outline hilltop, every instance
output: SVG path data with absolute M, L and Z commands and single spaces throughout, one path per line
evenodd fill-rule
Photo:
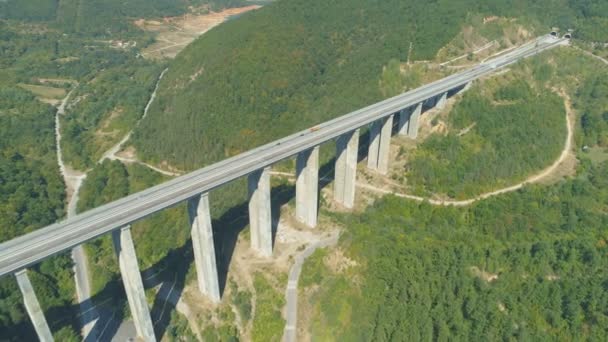
M 577 37 L 593 40 L 606 36 L 606 2 L 590 1 L 578 5 L 564 0 L 544 1 L 542 6 L 532 1 L 493 1 L 467 0 L 453 1 L 441 0 L 429 3 L 407 0 L 391 0 L 379 2 L 338 0 L 330 2 L 319 0 L 305 2 L 282 0 L 214 29 L 183 51 L 172 63 L 166 76 L 161 83 L 157 100 L 132 140 L 141 158 L 157 163 L 166 162 L 180 169 L 192 169 L 217 161 L 285 135 L 351 111 L 420 84 L 422 80 L 409 80 L 398 71 L 403 64 L 435 59 L 441 49 L 457 37 L 463 25 L 477 18 L 498 17 L 515 18 L 534 35 L 544 34 L 553 26 L 576 28 Z M 503 35 L 502 31 L 485 30 L 490 39 Z M 591 27 L 588 22 L 602 23 Z

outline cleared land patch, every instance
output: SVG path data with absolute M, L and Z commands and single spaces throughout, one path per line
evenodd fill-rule
M 226 9 L 219 12 L 211 12 L 207 14 L 187 14 L 183 16 L 164 18 L 160 20 L 150 20 L 140 19 L 135 21 L 135 25 L 146 31 L 153 32 L 157 32 L 156 42 L 143 50 L 142 55 L 146 58 L 152 59 L 173 58 L 190 43 L 199 36 L 232 17 L 262 7 L 257 5 L 243 7 Z
M 20 83 L 19 86 L 24 89 L 29 91 L 35 95 L 38 98 L 44 102 L 53 102 L 51 100 L 57 101 L 63 98 L 66 94 L 66 90 L 62 88 L 58 88 L 49 86 L 37 85 Z

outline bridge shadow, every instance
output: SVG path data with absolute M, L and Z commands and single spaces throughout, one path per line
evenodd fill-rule
M 160 285 L 151 309 L 151 313 L 157 339 L 163 339 L 171 320 L 171 315 L 175 310 L 187 281 L 186 277 L 193 261 L 192 243 L 189 238 L 182 246 L 169 250 L 165 257 L 142 272 L 146 290 Z M 229 270 L 239 236 L 249 225 L 248 201 L 243 201 L 225 211 L 219 218 L 212 220 L 220 293 L 223 298 L 227 286 Z M 90 320 L 96 320 L 95 325 L 98 335 L 96 340 L 92 335 L 84 341 L 110 341 L 117 333 L 128 309 L 124 288 L 120 276 L 115 276 L 104 288 L 88 300 L 94 304 L 98 314 Z M 271 187 L 272 239 L 274 248 L 280 217 L 281 207 L 294 200 L 296 191 L 295 183 L 282 183 Z M 334 181 L 336 155 L 326 160 L 319 168 L 319 203 L 321 200 L 320 192 Z M 359 142 L 357 158 L 359 162 L 365 160 L 368 154 L 370 131 L 366 128 L 362 128 Z M 79 327 L 78 323 L 71 320 L 61 319 L 48 322 L 55 332 L 66 326 Z M 58 306 L 46 310 L 45 317 L 66 317 L 66 306 Z M 434 108 L 438 98 L 433 98 L 423 103 L 423 113 Z M 82 319 L 79 308 L 80 304 L 73 304 L 68 310 L 78 312 L 77 319 Z M 397 113 L 393 125 L 393 135 L 398 131 L 399 117 Z M 459 87 L 449 92 L 448 97 L 458 94 L 463 87 Z M 32 324 L 28 322 L 20 325 L 25 327 Z
M 133 336 L 117 336 L 120 328 L 124 322 L 128 311 L 128 304 L 122 281 L 119 276 L 114 276 L 101 290 L 82 304 L 92 308 L 94 314 L 88 314 L 83 318 L 80 308 L 80 302 L 67 307 L 63 306 L 51 307 L 44 312 L 52 332 L 56 332 L 65 327 L 72 326 L 77 332 L 82 323 L 87 324 L 94 322 L 93 326 L 94 332 L 85 337 L 83 341 L 110 341 L 115 338 L 122 341 Z M 162 339 L 169 325 L 172 314 L 185 286 L 188 269 L 193 259 L 191 241 L 189 238 L 181 247 L 170 250 L 165 257 L 152 266 L 141 272 L 145 289 L 151 289 L 159 286 L 150 313 L 158 341 Z M 51 319 L 57 317 L 65 317 L 67 316 L 75 317 L 75 321 L 69 321 L 65 319 Z M 66 314 L 66 309 L 78 314 L 72 315 Z

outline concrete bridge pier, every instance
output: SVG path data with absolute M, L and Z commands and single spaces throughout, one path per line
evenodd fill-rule
M 319 147 L 317 146 L 309 150 L 305 151 L 298 154 L 296 162 L 296 218 L 299 222 L 303 223 L 312 228 L 316 227 L 318 215 L 318 193 L 319 171 Z
M 271 207 L 270 184 L 270 168 L 261 169 L 250 174 L 248 178 L 249 198 L 249 214 L 250 222 L 251 244 L 252 248 L 263 256 L 268 257 L 272 256 L 272 226 Z
M 411 113 L 411 109 L 403 109 L 397 114 L 399 115 L 398 134 L 402 136 L 403 136 L 407 135 L 408 127 Z
M 31 283 L 27 274 L 27 270 L 24 269 L 15 273 L 15 276 L 24 301 L 24 305 L 39 339 L 42 342 L 52 342 L 54 339 L 39 303 Z
M 356 187 L 356 179 L 358 155 L 359 136 L 360 132 L 358 129 L 350 133 L 345 134 L 339 137 L 337 141 L 337 154 L 335 167 L 334 192 L 334 197 L 335 201 L 347 208 L 353 208 L 354 204 Z
M 417 137 L 418 131 L 419 121 L 422 111 L 422 107 L 423 103 L 422 102 L 418 104 L 417 104 L 412 111 L 409 117 L 409 122 L 407 132 L 408 137 L 412 139 L 416 139 Z
M 379 120 L 372 123 L 370 128 L 369 135 L 369 141 L 367 161 L 367 167 L 372 170 L 376 170 L 377 168 L 379 155 L 378 157 L 380 141 L 380 135 L 382 126 L 382 122 Z
M 445 108 L 447 101 L 447 97 L 448 93 L 446 92 L 442 94 L 441 94 L 437 101 L 436 106 L 438 109 L 442 109 Z
M 459 94 L 463 93 L 467 91 L 471 88 L 472 84 L 472 81 L 470 81 L 466 83 L 464 87 L 460 90 Z
M 216 303 L 220 302 L 219 282 L 215 252 L 208 194 L 206 193 L 188 200 L 188 210 L 191 227 L 191 231 L 193 250 L 199 290 L 202 294 L 206 295 L 210 300 Z
M 375 122 L 374 122 L 370 131 L 370 143 L 368 155 L 368 168 L 376 171 L 382 174 L 386 174 L 388 171 L 388 166 L 390 147 L 390 141 L 392 130 L 394 114 L 389 116 Z
M 380 136 L 380 140 L 378 162 L 378 172 L 384 175 L 388 173 L 388 169 L 390 156 L 390 142 L 392 135 L 393 122 L 394 118 L 394 114 L 384 119 L 382 127 Z
M 135 250 L 130 230 L 130 225 L 119 229 L 112 231 L 113 242 L 120 269 L 124 287 L 127 297 L 131 314 L 134 322 L 138 337 L 145 341 L 156 341 L 154 330 L 139 268 Z

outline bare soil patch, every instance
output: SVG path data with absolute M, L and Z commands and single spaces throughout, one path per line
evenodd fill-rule
M 476 266 L 473 266 L 469 268 L 471 272 L 474 276 L 478 277 L 486 282 L 490 283 L 498 279 L 498 274 L 494 274 L 480 269 Z
M 226 9 L 219 12 L 211 12 L 207 14 L 186 14 L 182 16 L 151 20 L 139 19 L 134 22 L 136 26 L 146 31 L 153 32 L 157 32 L 156 42 L 142 51 L 143 56 L 150 59 L 173 58 L 190 43 L 199 36 L 227 20 L 232 16 L 238 15 L 261 7 L 257 5 L 243 7 Z

